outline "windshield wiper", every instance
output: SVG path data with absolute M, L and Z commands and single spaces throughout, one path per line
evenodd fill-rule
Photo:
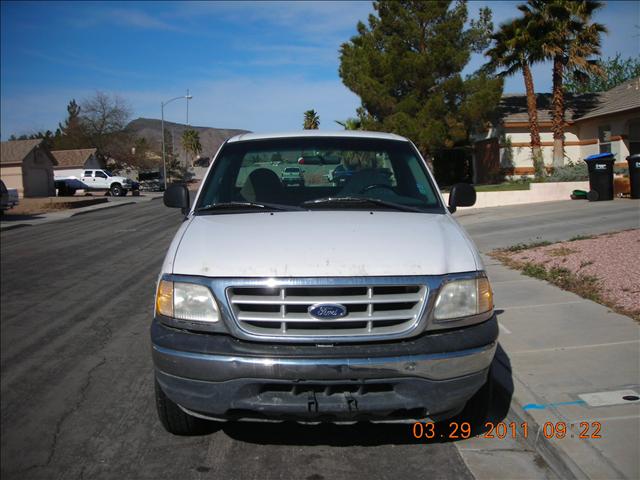
M 424 211 L 418 208 L 387 201 L 375 198 L 367 197 L 362 197 L 347 196 L 343 197 L 327 197 L 306 201 L 300 205 L 306 207 L 323 206 L 329 204 L 334 204 L 338 205 L 341 204 L 346 205 L 353 204 L 372 205 L 384 207 L 407 212 L 422 212 Z
M 305 210 L 299 207 L 270 203 L 244 202 L 221 202 L 207 205 L 200 207 L 195 210 L 195 213 L 208 212 L 219 210 L 233 210 L 248 209 L 270 211 L 268 210 L 284 211 Z

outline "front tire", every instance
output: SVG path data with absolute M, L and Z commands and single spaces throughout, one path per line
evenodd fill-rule
M 175 435 L 186 436 L 200 435 L 211 431 L 213 422 L 192 416 L 184 412 L 178 405 L 168 398 L 161 388 L 157 380 L 155 380 L 155 397 L 158 416 L 162 424 L 166 431 Z
M 111 195 L 115 197 L 121 196 L 123 191 L 121 185 L 116 183 L 111 186 L 110 191 Z

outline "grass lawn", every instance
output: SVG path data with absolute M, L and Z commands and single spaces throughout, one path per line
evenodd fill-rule
M 530 190 L 529 183 L 500 183 L 502 184 L 486 185 L 476 185 L 475 188 L 477 192 L 490 192 L 507 191 L 526 190 Z

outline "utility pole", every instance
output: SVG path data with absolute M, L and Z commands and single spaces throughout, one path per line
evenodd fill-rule
M 189 101 L 190 97 L 189 93 L 189 89 L 187 89 L 186 102 L 186 121 L 187 129 L 189 129 Z M 185 168 L 188 168 L 189 162 L 189 155 L 186 146 L 183 146 L 184 150 L 185 165 Z

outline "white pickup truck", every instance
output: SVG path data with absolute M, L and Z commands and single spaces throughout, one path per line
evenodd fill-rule
M 125 196 L 128 190 L 132 190 L 135 186 L 133 181 L 128 178 L 114 175 L 106 169 L 82 169 L 78 170 L 57 171 L 54 175 L 55 185 L 60 196 L 74 195 L 77 190 L 94 191 L 108 191 L 113 196 Z
M 482 428 L 491 402 L 491 365 L 497 346 L 498 329 L 490 283 L 475 245 L 451 214 L 459 207 L 471 206 L 477 198 L 473 186 L 456 183 L 446 204 L 418 149 L 405 137 L 377 132 L 303 132 L 288 134 L 244 134 L 228 140 L 219 150 L 192 204 L 186 185 L 171 184 L 163 195 L 166 206 L 181 208 L 186 216 L 169 247 L 158 281 L 151 339 L 156 381 L 156 404 L 160 420 L 169 433 L 190 435 L 211 427 L 210 420 L 295 420 L 304 422 L 385 421 L 430 419 L 431 423 L 452 418 L 467 433 Z M 254 162 L 264 152 L 275 152 L 285 165 L 299 165 L 298 159 L 312 150 L 321 158 L 336 158 L 351 175 L 331 185 L 324 180 L 336 163 L 316 163 L 317 171 L 300 185 L 281 181 L 281 167 Z

